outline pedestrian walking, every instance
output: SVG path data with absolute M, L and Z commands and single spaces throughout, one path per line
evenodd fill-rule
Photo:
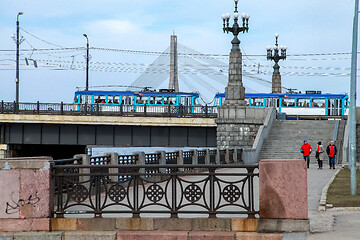
M 326 151 L 329 158 L 329 165 L 330 169 L 335 169 L 335 157 L 337 153 L 337 149 L 335 145 L 334 146 L 334 141 L 332 141 L 331 140 L 330 145 L 327 146 Z
M 304 144 L 301 146 L 300 151 L 303 155 L 304 160 L 307 162 L 307 168 L 309 168 L 310 160 L 310 155 L 312 151 L 311 145 L 309 144 L 308 144 L 307 140 L 303 140 Z
M 318 162 L 318 169 L 320 169 L 321 171 L 323 164 L 322 159 L 322 155 L 324 152 L 324 148 L 321 142 L 319 140 L 318 145 L 316 151 L 315 159 L 316 158 Z

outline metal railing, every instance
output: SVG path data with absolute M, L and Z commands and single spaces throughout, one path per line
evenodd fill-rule
M 150 105 L 114 105 L 92 104 L 67 104 L 62 102 L 60 103 L 42 103 L 38 102 L 34 103 L 19 103 L 17 106 L 15 102 L 7 102 L 1 101 L 0 106 L 0 114 L 25 114 L 70 115 L 87 115 L 110 116 L 152 116 L 175 117 L 198 117 L 215 118 L 217 115 L 217 111 L 216 107 L 210 106 L 192 106 Z
M 233 216 L 247 215 L 250 219 L 260 212 L 255 209 L 254 182 L 254 177 L 258 177 L 258 165 L 177 165 L 171 164 L 159 165 L 148 164 L 144 165 L 122 165 L 126 173 L 113 171 L 113 169 L 118 169 L 119 165 L 84 165 L 80 166 L 66 165 L 59 165 L 53 166 L 53 177 L 59 189 L 55 194 L 56 203 L 54 213 L 56 217 L 65 217 L 75 214 L 90 214 L 97 218 L 109 214 L 126 215 L 130 214 L 134 217 L 140 217 L 144 214 L 152 214 L 176 217 L 192 214 L 200 214 L 212 218 L 225 214 Z M 179 170 L 188 168 L 199 169 L 199 171 L 185 172 Z M 75 167 L 79 168 L 79 172 L 64 171 L 64 169 L 70 169 Z M 145 169 L 160 169 L 160 171 L 151 171 L 146 174 Z M 224 168 L 230 169 L 230 172 L 217 170 Z M 172 169 L 167 173 L 165 169 Z

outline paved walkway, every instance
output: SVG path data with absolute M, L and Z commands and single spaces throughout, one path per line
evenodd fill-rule
M 319 212 L 318 208 L 323 188 L 328 184 L 332 177 L 337 171 L 329 168 L 326 164 L 322 170 L 318 170 L 316 164 L 312 164 L 308 172 L 308 201 L 310 225 L 310 233 L 302 234 L 285 234 L 284 239 L 291 239 L 295 240 L 299 239 L 316 240 L 335 240 L 343 239 L 345 240 L 360 239 L 360 211 L 339 211 L 335 209 L 329 209 L 324 212 Z

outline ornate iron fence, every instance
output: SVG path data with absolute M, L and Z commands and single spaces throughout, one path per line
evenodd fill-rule
M 82 164 L 82 158 L 73 158 L 71 159 L 67 159 L 53 160 L 53 162 L 55 166 L 66 165 L 72 165 L 72 167 L 66 168 L 62 168 L 62 171 L 65 173 L 79 173 L 79 169 L 77 166 Z M 72 184 L 76 182 L 79 182 L 79 176 L 72 176 L 74 177 L 69 177 L 69 181 L 68 181 L 64 184 L 68 184 L 68 185 L 69 186 L 62 186 L 64 187 L 59 188 L 58 184 L 59 183 L 55 182 L 55 192 L 58 192 L 61 188 L 61 192 L 64 189 L 69 188 L 74 186 L 70 185 L 69 184 Z
M 72 214 L 91 214 L 95 217 L 101 217 L 107 214 L 130 214 L 134 217 L 140 217 L 144 214 L 152 214 L 179 217 L 190 214 L 200 214 L 212 218 L 224 214 L 239 216 L 246 215 L 250 218 L 254 218 L 259 213 L 255 206 L 254 177 L 258 177 L 257 165 L 169 165 L 152 165 L 148 164 L 135 166 L 127 165 L 121 167 L 129 170 L 125 172 L 104 171 L 100 169 L 118 169 L 118 165 L 97 165 L 75 166 L 80 169 L 79 173 L 63 170 L 75 167 L 71 165 L 53 166 L 53 175 L 59 189 L 55 194 L 56 206 L 54 212 L 55 217 L 65 217 Z M 162 170 L 149 174 L 144 169 L 173 169 L 169 174 Z M 177 170 L 191 167 L 200 170 L 197 172 L 182 172 Z M 123 175 L 129 176 L 126 178 L 118 178 Z M 113 179 L 126 179 L 120 182 Z M 227 167 L 229 171 L 219 170 Z
M 5 114 L 13 113 L 26 114 L 43 114 L 66 115 L 91 115 L 114 116 L 148 116 L 179 117 L 194 117 L 217 118 L 217 111 L 216 107 L 208 106 L 199 107 L 187 106 L 188 107 L 180 106 L 170 106 L 172 105 L 164 106 L 140 105 L 114 105 L 92 104 L 67 104 L 62 102 L 60 103 L 42 103 L 38 102 L 34 103 L 19 103 L 17 107 L 16 102 L 8 102 L 0 101 L 0 113 Z

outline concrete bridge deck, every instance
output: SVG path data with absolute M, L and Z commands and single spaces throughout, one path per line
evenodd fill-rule
M 91 125 L 107 125 L 138 126 L 169 126 L 192 127 L 216 127 L 215 118 L 202 118 L 180 117 L 155 117 L 133 116 L 95 116 L 73 115 L 39 115 L 35 114 L 31 115 L 25 114 L 0 114 L 0 123 L 31 123 L 50 124 Z

